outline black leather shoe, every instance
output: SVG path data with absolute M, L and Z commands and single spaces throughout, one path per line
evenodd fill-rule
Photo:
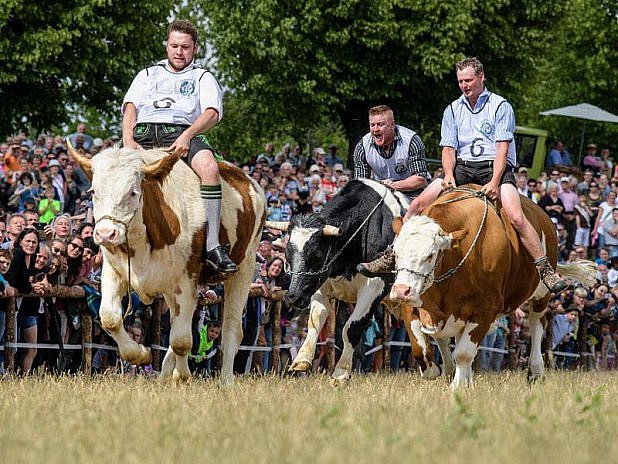
M 205 263 L 212 267 L 217 271 L 223 273 L 232 273 L 238 271 L 238 267 L 230 258 L 225 250 L 222 246 L 219 246 L 207 252 L 205 256 Z

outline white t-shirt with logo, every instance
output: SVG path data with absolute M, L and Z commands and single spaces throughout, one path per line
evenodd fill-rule
M 186 125 L 191 125 L 207 108 L 214 108 L 218 113 L 220 121 L 222 117 L 222 91 L 212 74 L 193 63 L 180 72 L 172 72 L 167 65 L 167 60 L 163 60 L 156 65 L 140 71 L 134 79 L 124 98 L 122 108 L 123 114 L 127 103 L 133 103 L 137 109 L 137 123 L 162 123 Z

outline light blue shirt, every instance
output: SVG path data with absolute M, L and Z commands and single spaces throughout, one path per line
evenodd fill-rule
M 471 108 L 467 99 L 463 94 L 456 100 L 446 107 L 443 114 L 440 146 L 446 146 L 454 148 L 458 159 L 469 161 L 477 161 L 494 160 L 497 152 L 497 143 L 503 141 L 513 142 L 515 127 L 515 118 L 512 106 L 502 97 L 485 88 L 479 97 L 474 108 Z M 514 142 L 509 144 L 507 161 L 509 165 L 515 166 L 517 161 Z

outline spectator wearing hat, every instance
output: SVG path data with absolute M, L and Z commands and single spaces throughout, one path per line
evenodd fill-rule
M 562 140 L 557 140 L 555 145 L 548 155 L 546 159 L 546 166 L 550 168 L 570 167 L 573 165 L 570 153 L 566 149 Z
M 339 157 L 337 155 L 337 146 L 333 144 L 330 144 L 328 150 L 329 151 L 328 156 L 325 157 L 324 161 L 326 165 L 334 168 L 335 164 L 339 164 L 343 165 L 343 160 Z
M 103 140 L 100 138 L 95 138 L 91 147 L 90 150 L 93 156 L 99 153 L 103 148 Z
M 591 143 L 586 146 L 586 154 L 582 161 L 582 169 L 590 169 L 597 173 L 606 168 L 606 164 L 597 154 L 597 148 L 596 144 Z

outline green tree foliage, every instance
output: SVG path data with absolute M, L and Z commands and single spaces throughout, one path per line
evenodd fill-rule
M 106 115 L 118 111 L 120 97 L 128 87 L 137 70 L 160 58 L 168 18 L 173 2 L 166 0 L 156 0 L 147 2 L 100 0 L 63 1 L 3 0 L 0 10 L 0 95 L 4 109 L 0 114 L 0 134 L 10 134 L 27 127 L 39 130 L 67 122 L 67 110 L 76 106 L 91 106 Z
M 615 141 L 618 136 L 618 124 L 588 122 L 562 117 L 539 117 L 539 111 L 585 102 L 593 104 L 614 113 L 618 113 L 618 29 L 618 2 L 602 0 L 568 0 L 560 10 L 559 17 L 545 33 L 545 53 L 532 58 L 536 66 L 536 71 L 526 83 L 518 116 L 529 124 L 550 129 L 555 136 L 566 139 L 567 146 L 573 155 L 579 152 L 581 135 L 585 124 L 587 141 L 616 146 Z
M 556 0 L 546 2 L 497 0 L 490 2 L 476 2 L 468 0 L 310 0 L 299 2 L 276 0 L 245 1 L 230 0 L 202 2 L 210 20 L 209 35 L 217 53 L 217 66 L 226 84 L 248 102 L 255 102 L 250 112 L 263 121 L 290 121 L 294 133 L 303 133 L 323 114 L 339 119 L 345 129 L 351 148 L 367 129 L 366 111 L 372 104 L 385 103 L 394 107 L 398 121 L 419 131 L 425 140 L 436 143 L 443 106 L 459 94 L 452 72 L 454 63 L 465 56 L 478 55 L 485 63 L 493 90 L 513 93 L 523 89 L 519 82 L 534 73 L 534 56 L 541 55 L 545 33 L 560 10 Z

